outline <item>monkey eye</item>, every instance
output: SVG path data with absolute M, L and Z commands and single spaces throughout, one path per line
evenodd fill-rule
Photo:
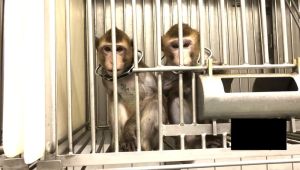
M 124 49 L 121 47 L 117 47 L 116 51 L 120 53 L 121 51 L 122 53 Z
M 109 46 L 105 46 L 104 48 L 103 46 L 103 51 L 106 52 L 111 52 L 111 48 Z
M 171 44 L 172 48 L 176 49 L 179 48 L 179 44 L 176 42 Z
M 185 48 L 189 47 L 191 43 L 189 42 L 184 42 L 183 47 Z

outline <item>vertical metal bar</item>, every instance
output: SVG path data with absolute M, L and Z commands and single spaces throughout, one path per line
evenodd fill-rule
M 103 11 L 104 17 L 103 21 L 104 29 L 104 33 L 105 33 L 107 29 L 106 24 L 106 0 L 103 0 Z
M 212 21 L 211 23 L 211 17 L 212 19 L 211 14 L 212 13 L 211 10 L 212 12 L 211 7 L 211 1 L 207 1 L 208 5 L 207 4 L 207 9 L 208 13 L 207 17 L 208 25 L 207 23 L 208 29 L 208 44 L 209 48 L 213 48 L 212 47 L 211 41 L 212 42 L 211 40 L 212 38 L 211 39 L 212 35 L 211 31 L 212 33 L 211 25 Z
M 142 5 L 143 11 L 142 15 L 143 19 L 142 18 L 143 30 L 143 50 L 145 53 L 146 49 L 146 42 L 145 31 L 146 33 L 145 28 L 146 28 L 145 23 L 146 18 L 145 17 L 145 0 L 142 0 Z
M 188 16 L 188 24 L 191 25 L 192 25 L 192 2 L 193 1 L 189 0 L 187 6 L 188 12 L 187 10 Z
M 277 47 L 279 47 L 278 36 L 279 35 L 278 32 L 278 17 L 277 4 L 277 0 L 274 1 L 275 17 L 275 29 L 274 27 L 275 31 L 275 37 L 276 41 L 275 48 L 277 56 L 277 64 L 279 64 L 280 60 L 279 52 L 279 48 Z M 277 69 L 276 71 L 278 72 L 279 70 Z
M 90 109 L 90 115 L 91 121 L 90 119 L 91 127 L 92 153 L 95 153 L 96 147 L 96 143 L 95 145 L 96 140 L 96 136 L 95 119 L 95 91 L 94 84 L 95 86 L 94 67 L 95 50 L 94 39 L 95 32 L 94 27 L 94 22 L 93 17 L 94 13 L 93 11 L 92 0 L 88 0 L 87 2 L 88 22 L 88 43 L 89 71 L 89 93 L 90 101 L 89 99 Z
M 68 113 L 67 117 L 68 119 L 68 142 L 69 154 L 71 154 L 73 153 L 73 149 L 72 130 L 72 90 L 71 69 L 71 40 L 70 21 L 70 0 L 67 0 L 65 1 L 66 5 L 65 15 L 66 19 L 66 48 L 67 66 L 67 95 Z
M 253 26 L 253 36 L 254 42 L 253 40 L 254 46 L 253 45 L 254 49 L 254 63 L 257 64 L 258 64 L 257 61 L 257 51 L 256 36 L 256 28 L 254 24 L 255 23 L 254 20 L 255 22 L 254 9 L 254 1 L 252 1 L 251 4 L 251 10 L 252 16 L 251 14 Z M 257 70 L 254 71 L 257 73 Z
M 261 57 L 262 55 L 261 60 L 263 64 L 264 62 L 264 55 L 263 57 L 264 53 L 264 48 L 263 37 L 263 33 L 262 29 L 263 31 L 262 24 L 262 14 L 260 8 L 261 10 L 261 3 L 256 4 L 258 5 L 258 17 L 259 23 L 258 21 L 259 25 L 259 28 L 260 32 L 259 32 L 261 43 L 260 42 L 261 52 Z
M 158 114 L 159 133 L 159 149 L 160 151 L 163 150 L 163 143 L 162 124 L 162 111 L 163 107 L 162 102 L 162 76 L 161 72 L 158 72 L 157 77 L 158 75 L 158 104 L 159 102 L 158 109 L 159 109 Z M 156 45 L 157 53 L 157 65 L 159 66 L 163 65 L 161 63 L 161 40 L 160 42 L 161 34 L 161 30 L 160 9 L 160 0 L 156 0 L 155 7 L 157 16 L 156 19 L 156 37 L 157 41 Z
M 260 0 L 261 4 L 261 11 L 262 21 L 262 25 L 263 41 L 263 45 L 264 49 L 263 47 L 264 53 L 264 62 L 265 64 L 269 64 L 269 56 L 268 43 L 268 39 L 267 35 L 268 36 L 267 28 L 266 11 L 266 7 L 265 0 Z
M 220 0 L 221 20 L 221 27 L 222 43 L 222 50 L 223 60 L 223 64 L 226 65 L 228 64 L 227 53 L 227 47 L 226 38 L 227 40 L 226 33 L 226 28 L 225 26 L 227 18 L 226 15 L 227 15 L 225 9 L 224 0 Z
M 204 57 L 205 55 L 204 44 L 205 24 L 205 15 L 204 0 L 198 0 L 198 8 L 199 22 L 200 38 L 200 64 L 203 65 L 205 64 L 205 60 L 204 62 L 205 57 Z
M 126 7 L 126 0 L 123 0 L 123 29 L 125 33 L 127 28 L 126 27 L 126 17 L 127 19 L 126 14 L 127 14 Z
M 103 0 L 103 16 L 104 14 L 103 21 L 103 25 L 104 27 L 103 34 L 107 31 L 106 20 L 106 0 Z M 109 105 L 109 101 L 108 103 L 109 99 L 109 95 L 107 93 L 106 96 L 106 125 L 111 125 L 109 122 L 109 117 L 108 115 L 112 113 L 109 113 L 109 109 L 107 108 L 111 107 Z
M 3 20 L 4 12 L 4 1 L 1 1 L 0 4 L 0 45 L 2 48 L 0 48 L 0 124 L 1 128 L 0 129 L 3 130 L 3 70 L 4 72 L 3 66 L 3 30 L 4 24 Z
M 222 140 L 223 138 L 222 142 L 223 140 L 222 144 L 223 142 L 223 148 L 227 148 L 227 141 L 226 136 L 227 138 L 227 134 L 225 131 L 222 135 Z
M 166 15 L 164 14 L 168 15 L 167 12 L 166 7 L 168 4 L 166 2 L 162 1 L 163 5 L 162 3 L 162 16 Z M 166 20 L 163 16 L 162 18 L 162 23 L 161 21 L 162 25 L 162 33 L 164 34 L 165 33 L 167 29 L 166 28 L 166 23 L 167 25 Z
M 140 128 L 140 115 L 139 98 L 139 83 L 138 79 L 139 77 L 138 73 L 135 73 L 135 84 L 136 102 L 136 124 L 137 130 L 137 151 L 141 151 Z M 133 31 L 133 39 L 134 63 L 134 67 L 137 68 L 138 68 L 137 48 L 137 26 L 136 9 L 136 0 L 132 0 L 132 9 Z
M 216 15 L 218 19 L 217 20 L 217 25 L 216 30 L 217 28 L 218 39 L 220 40 L 222 39 L 221 35 L 222 37 L 222 28 L 220 28 L 221 26 L 221 22 L 223 21 L 220 21 L 221 16 L 219 15 L 223 15 L 222 16 L 224 15 L 220 13 L 220 5 L 221 4 L 218 3 L 214 4 L 216 7 Z M 219 41 L 217 46 L 218 48 L 218 54 L 216 55 L 220 56 L 220 62 L 223 63 L 224 59 L 222 53 L 222 44 L 221 46 L 222 41 Z
M 228 20 L 229 16 L 227 19 L 227 33 L 229 38 L 230 36 L 230 32 L 229 29 L 230 31 L 229 24 L 229 18 Z M 228 64 L 230 65 L 232 60 L 231 59 L 232 54 L 231 56 L 231 50 L 228 51 L 228 57 L 229 55 L 228 60 Z M 228 6 L 228 1 L 226 1 L 226 11 L 230 11 L 228 10 L 229 6 L 228 8 L 229 4 Z M 228 43 L 229 48 L 230 46 L 230 38 L 227 39 Z
M 178 26 L 179 44 L 179 65 L 182 66 L 184 65 L 183 50 L 183 36 L 182 19 L 182 4 L 181 0 L 177 0 L 177 7 L 178 13 L 177 11 L 178 21 Z M 180 124 L 184 125 L 184 118 L 183 114 L 184 110 L 183 105 L 183 75 L 181 72 L 179 75 L 179 97 L 180 103 L 179 101 L 180 109 Z M 184 135 L 181 135 L 181 149 L 184 149 Z
M 184 138 L 185 137 L 184 134 L 182 134 L 180 135 L 180 139 L 181 143 L 180 141 L 181 147 L 180 146 L 181 150 L 184 150 L 185 149 L 185 145 Z
M 285 0 L 280 0 L 281 16 L 282 24 L 281 22 L 282 26 L 282 30 L 283 42 L 284 62 L 285 64 L 289 62 L 288 57 L 288 45 L 287 34 L 286 19 L 285 3 Z
M 115 0 L 110 0 L 111 14 L 111 26 L 112 44 L 113 62 L 113 96 L 114 106 L 113 104 L 114 116 L 115 120 L 114 121 L 114 130 L 115 148 L 115 152 L 119 152 L 119 137 L 118 132 L 119 134 L 118 125 L 118 119 L 119 121 L 118 114 L 118 100 L 117 81 L 117 68 L 116 64 L 117 60 L 116 55 L 116 20 L 115 16 L 116 12 L 115 5 Z
M 201 134 L 202 148 L 202 149 L 206 149 L 206 134 L 204 133 L 202 134 Z
M 292 58 L 292 62 L 295 58 L 295 54 L 294 45 L 294 31 L 293 27 L 294 28 L 293 20 L 292 16 L 293 18 L 292 12 L 289 13 L 290 23 L 290 42 L 291 46 Z M 294 1 L 293 1 L 294 0 L 290 1 L 289 6 L 292 6 L 292 2 L 294 3 Z M 299 13 L 297 11 L 297 9 L 296 12 L 298 15 Z M 299 22 L 295 22 L 296 24 Z M 298 8 L 294 8 L 296 9 Z
M 248 58 L 248 45 L 247 30 L 246 23 L 247 25 L 246 21 L 245 6 L 245 0 L 241 0 L 241 14 L 242 30 L 243 46 L 244 63 L 244 64 L 248 64 L 249 63 Z
M 217 122 L 218 121 L 214 120 L 212 122 L 212 131 L 214 136 L 218 135 L 217 134 Z
M 236 18 L 238 18 L 237 7 L 237 0 L 233 1 L 235 2 L 235 11 L 234 9 L 235 14 L 235 18 L 237 19 L 235 23 L 236 23 L 235 28 L 236 26 L 236 34 L 237 48 L 237 52 L 238 64 L 240 64 L 240 52 L 239 37 L 239 27 L 238 23 L 239 25 L 239 20 Z M 239 91 L 241 91 L 241 80 L 239 77 L 238 81 L 239 79 Z M 238 72 L 240 73 L 240 69 Z
M 152 12 L 153 24 L 154 22 L 152 29 L 153 33 L 156 33 L 156 27 L 157 29 L 155 19 L 156 18 L 159 18 L 155 16 L 157 16 L 157 12 L 156 14 L 155 9 L 156 11 L 155 4 L 156 6 L 155 1 L 152 1 Z M 153 54 L 155 55 L 159 55 L 155 52 L 158 52 L 155 50 L 155 43 L 159 41 L 157 40 L 161 40 L 156 38 L 158 37 L 154 36 L 153 39 L 153 43 L 152 47 L 154 48 L 152 48 L 155 53 Z M 158 60 L 156 56 L 154 59 L 154 65 L 157 65 L 158 64 Z M 160 9 L 161 8 L 157 9 L 160 10 Z
M 184 62 L 183 53 L 183 43 L 182 20 L 182 11 L 181 9 L 182 5 L 181 0 L 177 0 L 178 20 L 178 26 L 179 44 L 179 65 L 182 66 L 183 66 Z M 181 74 L 179 74 L 179 89 L 180 107 L 180 123 L 182 124 L 184 123 L 183 116 L 183 75 Z
M 56 152 L 56 154 L 58 153 L 57 146 L 58 145 L 57 140 L 57 126 L 56 108 L 57 108 L 56 101 L 57 88 L 56 73 L 56 5 L 55 1 L 49 1 L 50 15 L 50 62 L 51 78 L 50 76 L 51 86 L 51 112 L 52 118 L 51 122 L 52 132 L 51 150 Z
M 174 20 L 173 22 L 174 18 L 173 15 L 174 11 L 173 13 L 174 9 L 174 0 L 170 0 L 171 2 L 170 1 L 171 5 L 170 15 L 171 19 L 171 25 L 174 25 Z
M 198 123 L 196 121 L 196 84 L 195 86 L 196 82 L 195 73 L 192 73 L 192 110 L 193 120 L 193 124 L 194 124 Z

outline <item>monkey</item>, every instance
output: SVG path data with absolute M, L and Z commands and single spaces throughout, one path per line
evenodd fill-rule
M 171 124 L 180 124 L 180 111 L 179 84 L 179 76 L 174 72 L 163 72 L 163 89 L 164 93 L 167 98 L 168 102 L 168 119 Z M 183 44 L 183 66 L 196 66 L 198 63 L 199 54 L 200 50 L 200 33 L 186 24 L 182 24 L 183 40 L 182 38 Z M 166 59 L 165 65 L 170 66 L 180 66 L 179 45 L 178 24 L 171 27 L 161 38 L 162 50 Z M 193 123 L 192 106 L 192 72 L 186 71 L 187 72 L 182 72 L 183 76 L 183 113 L 184 123 L 189 124 Z M 202 147 L 200 142 L 201 140 L 200 136 L 186 136 L 185 140 L 186 148 L 198 148 Z M 222 147 L 221 142 L 207 142 L 207 147 Z M 212 63 L 217 64 L 222 64 L 216 60 Z M 198 123 L 202 121 L 198 117 L 197 121 Z
M 119 142 L 120 150 L 123 151 L 135 151 L 137 146 L 136 139 L 136 107 L 135 76 L 132 72 L 132 68 L 134 67 L 133 48 L 133 42 L 126 33 L 115 27 L 116 35 L 116 59 L 117 75 L 118 79 L 117 82 L 118 104 L 117 102 L 118 110 L 118 131 L 119 141 L 115 141 L 114 127 L 115 119 L 113 111 L 114 102 L 113 99 L 113 84 L 112 80 L 113 70 L 112 34 L 111 28 L 100 39 L 96 38 L 96 43 L 97 57 L 101 67 L 100 74 L 102 77 L 102 82 L 108 93 L 108 105 L 109 115 L 112 131 L 111 147 L 110 151 L 114 151 L 114 142 Z M 143 72 L 138 73 L 139 89 L 140 125 L 141 141 L 141 150 L 155 150 L 158 146 L 158 98 L 156 77 L 150 72 Z M 163 124 L 167 122 L 166 109 L 163 106 L 162 113 Z M 139 58 L 138 65 L 140 67 L 148 67 Z

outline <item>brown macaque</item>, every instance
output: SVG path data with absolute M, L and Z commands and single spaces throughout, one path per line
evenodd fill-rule
M 164 72 L 163 77 L 163 87 L 164 93 L 167 98 L 168 102 L 168 119 L 171 124 L 180 124 L 180 109 L 179 86 L 179 75 L 174 72 Z M 200 35 L 198 31 L 185 24 L 182 25 L 183 35 L 183 57 L 183 66 L 193 66 L 197 65 L 200 49 Z M 178 24 L 171 27 L 162 38 L 162 50 L 166 59 L 166 66 L 178 66 L 180 58 L 179 51 L 179 43 L 178 28 Z M 193 123 L 192 108 L 192 71 L 183 71 L 183 111 L 184 123 L 189 124 Z M 186 148 L 201 148 L 201 136 L 186 136 L 185 140 Z M 207 141 L 208 148 L 210 144 Z M 200 119 L 195 121 L 200 122 Z
M 118 103 L 118 127 L 119 145 L 121 151 L 132 151 L 136 150 L 137 143 L 136 142 L 136 103 L 135 80 L 135 75 L 131 71 L 134 65 L 133 50 L 133 43 L 126 33 L 116 28 L 116 56 L 117 60 L 116 63 L 118 80 L 117 81 Z M 138 74 L 139 86 L 140 121 L 141 145 L 142 150 L 152 150 L 157 149 L 158 145 L 158 105 L 157 84 L 155 76 L 149 72 L 143 72 Z M 108 105 L 110 121 L 112 129 L 111 151 L 115 151 L 114 144 L 115 140 L 114 135 L 114 127 L 115 120 L 113 106 L 114 106 L 113 95 L 113 83 L 112 79 L 113 71 L 113 63 L 112 40 L 111 30 L 108 30 L 101 38 L 96 40 L 97 56 L 102 69 L 101 72 L 103 83 L 109 95 Z M 167 116 L 164 108 L 162 114 L 164 124 L 165 124 Z M 141 60 L 138 65 L 140 67 L 147 67 Z

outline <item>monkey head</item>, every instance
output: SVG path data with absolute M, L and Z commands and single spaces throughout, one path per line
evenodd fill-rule
M 133 48 L 132 41 L 125 32 L 122 31 L 117 28 L 116 29 L 116 59 L 117 75 L 118 75 L 122 74 L 125 70 L 132 66 L 133 62 Z M 103 36 L 98 39 L 96 39 L 96 42 L 97 56 L 100 63 L 107 73 L 107 74 L 111 76 L 112 75 L 113 67 L 113 60 L 112 39 L 112 33 L 110 28 Z
M 183 35 L 183 65 L 188 66 L 196 65 L 197 63 L 198 58 L 200 49 L 199 45 L 200 43 L 200 35 L 198 31 L 185 24 L 182 25 Z M 162 36 L 162 51 L 163 51 L 167 61 L 167 64 L 172 65 L 179 65 L 180 58 L 179 49 L 179 39 L 178 28 L 178 24 L 174 25 L 168 30 L 166 34 Z

